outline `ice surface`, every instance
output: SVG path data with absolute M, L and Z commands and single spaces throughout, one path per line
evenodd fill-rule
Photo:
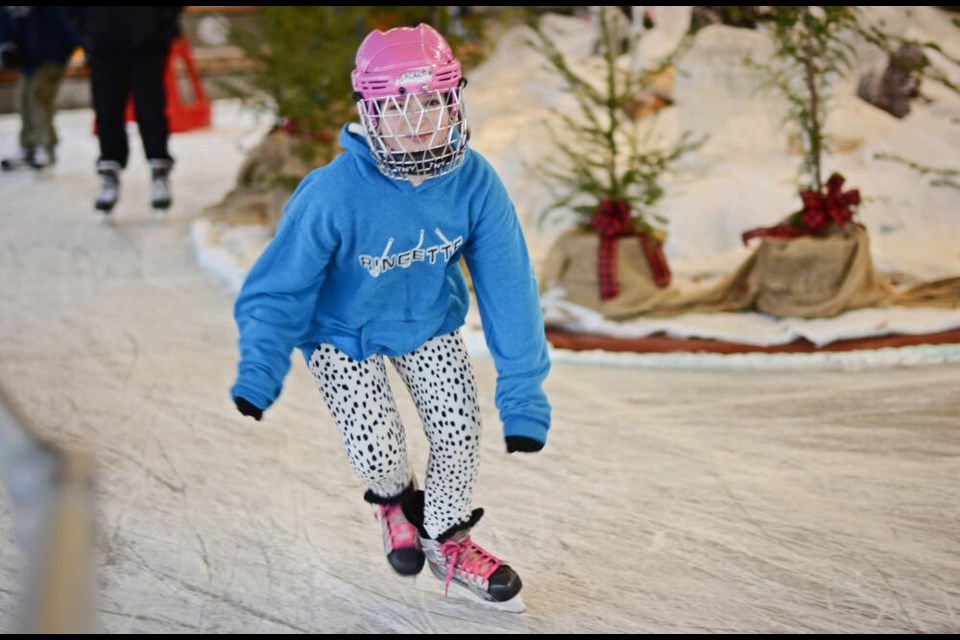
M 379 529 L 348 464 L 338 434 L 298 355 L 281 398 L 260 424 L 237 414 L 228 396 L 237 360 L 232 312 L 234 285 L 203 248 L 248 260 L 263 239 L 225 230 L 223 242 L 203 244 L 198 212 L 229 191 L 245 152 L 267 126 L 228 102 L 216 103 L 213 129 L 173 136 L 175 206 L 162 223 L 148 209 L 148 171 L 135 136 L 114 225 L 96 224 L 94 212 L 96 144 L 89 110 L 59 113 L 60 163 L 53 178 L 0 174 L 0 383 L 44 437 L 65 448 L 90 454 L 96 465 L 97 619 L 109 633 L 943 633 L 960 629 L 957 479 L 960 474 L 960 366 L 956 350 L 880 350 L 840 364 L 785 358 L 682 354 L 663 360 L 555 352 L 546 388 L 555 409 L 547 448 L 533 456 L 505 455 L 493 399 L 495 370 L 476 331 L 469 333 L 486 429 L 476 503 L 488 511 L 475 532 L 478 542 L 510 561 L 523 578 L 526 613 L 518 615 L 480 609 L 443 596 L 443 584 L 425 572 L 413 584 L 392 574 L 382 554 Z M 956 196 L 922 194 L 919 183 L 901 177 L 887 220 L 904 222 L 884 236 L 879 257 L 895 269 L 923 276 L 956 274 Z M 472 81 L 478 145 L 490 153 L 519 201 L 528 202 L 522 176 L 511 174 L 509 135 L 528 143 L 530 113 L 496 101 L 527 99 L 514 82 L 527 58 L 500 67 L 510 82 Z M 752 210 L 717 238 L 727 204 L 714 198 L 729 182 L 705 180 L 706 194 L 689 178 L 685 197 L 709 234 L 702 239 L 680 211 L 672 239 L 675 255 L 728 256 L 741 222 L 770 221 L 771 211 Z M 13 629 L 27 570 L 15 542 L 10 506 L 0 500 L 0 628 Z M 416 469 L 423 470 L 427 451 L 411 400 L 397 393 Z M 0 149 L 15 148 L 17 119 L 0 117 Z M 859 184 L 884 185 L 860 161 Z M 915 113 L 918 120 L 955 108 L 934 104 Z M 531 227 L 531 246 L 545 248 L 549 234 Z M 733 163 L 709 169 L 708 176 L 738 175 Z M 885 137 L 906 145 L 921 129 Z M 809 335 L 828 336 L 834 328 L 807 325 Z M 956 150 L 957 137 L 937 142 Z

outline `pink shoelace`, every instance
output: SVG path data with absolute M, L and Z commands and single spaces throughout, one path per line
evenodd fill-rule
M 416 547 L 418 537 L 417 528 L 407 520 L 399 503 L 390 505 L 379 505 L 379 519 L 387 524 L 386 530 L 390 540 L 390 550 Z
M 476 576 L 487 582 L 491 576 L 504 562 L 494 556 L 474 543 L 468 535 L 465 538 L 459 541 L 451 539 L 441 544 L 440 551 L 448 559 L 448 569 L 445 584 L 445 595 L 448 595 L 450 581 L 457 571 L 462 575 L 471 577 Z

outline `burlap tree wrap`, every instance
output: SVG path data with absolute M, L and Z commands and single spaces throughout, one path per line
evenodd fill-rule
M 869 250 L 868 234 L 861 226 L 849 224 L 842 227 L 833 227 L 830 235 L 821 238 L 808 236 L 790 239 L 764 238 L 757 250 L 757 258 L 748 280 L 748 289 L 756 292 L 755 305 L 756 310 L 780 317 L 824 318 L 834 316 L 849 310 L 890 304 L 893 294 L 892 287 L 875 272 Z
M 566 291 L 566 299 L 579 305 L 599 311 L 607 318 L 619 319 L 647 313 L 664 306 L 681 292 L 671 287 L 660 287 L 655 283 L 649 262 L 642 245 L 636 236 L 624 236 L 612 240 L 616 243 L 615 260 L 615 270 L 618 287 L 617 296 L 602 301 L 598 269 L 601 238 L 596 232 L 572 229 L 565 232 L 556 240 L 548 254 L 539 279 L 543 285 L 552 282 Z
M 565 300 L 596 311 L 608 319 L 623 320 L 638 316 L 666 316 L 698 312 L 734 312 L 757 311 L 780 317 L 827 318 L 855 309 L 895 305 L 960 307 L 960 278 L 953 278 L 897 289 L 875 271 L 872 262 L 867 231 L 859 225 L 849 224 L 842 227 L 833 226 L 826 237 L 763 238 L 756 249 L 733 273 L 715 284 L 691 289 L 681 289 L 674 285 L 664 288 L 657 287 L 652 279 L 648 262 L 635 237 L 618 239 L 617 269 L 620 292 L 614 299 L 600 300 L 597 270 L 599 239 L 597 235 L 577 229 L 566 232 L 556 239 L 542 266 L 539 278 L 542 290 L 563 288 Z

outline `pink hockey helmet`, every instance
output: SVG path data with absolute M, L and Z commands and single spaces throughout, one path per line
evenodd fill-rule
M 354 95 L 369 147 L 381 173 L 389 178 L 401 180 L 413 175 L 432 177 L 449 173 L 462 165 L 467 149 L 467 124 L 462 94 L 465 83 L 460 64 L 446 40 L 430 25 L 421 24 L 416 27 L 400 27 L 385 31 L 373 31 L 362 42 L 356 55 L 356 66 L 351 75 Z
M 462 76 L 460 63 L 454 56 L 451 48 L 444 38 L 431 26 L 422 23 L 416 27 L 398 27 L 385 32 L 377 30 L 370 33 L 362 42 L 356 55 L 356 67 L 351 74 L 353 88 L 363 98 L 380 98 L 399 95 L 409 92 L 421 92 L 431 90 L 447 90 L 459 87 Z

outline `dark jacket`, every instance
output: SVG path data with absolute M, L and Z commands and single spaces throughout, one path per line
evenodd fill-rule
M 64 6 L 4 6 L 0 12 L 0 42 L 14 46 L 5 48 L 8 53 L 4 61 L 4 66 L 19 68 L 24 74 L 31 74 L 41 65 L 47 63 L 65 64 L 70 58 L 74 50 L 81 45 L 81 38 L 68 19 Z
M 86 51 L 94 53 L 111 54 L 147 53 L 166 50 L 174 38 L 180 35 L 179 18 L 183 6 L 76 6 L 68 9 L 71 20 L 83 38 Z

